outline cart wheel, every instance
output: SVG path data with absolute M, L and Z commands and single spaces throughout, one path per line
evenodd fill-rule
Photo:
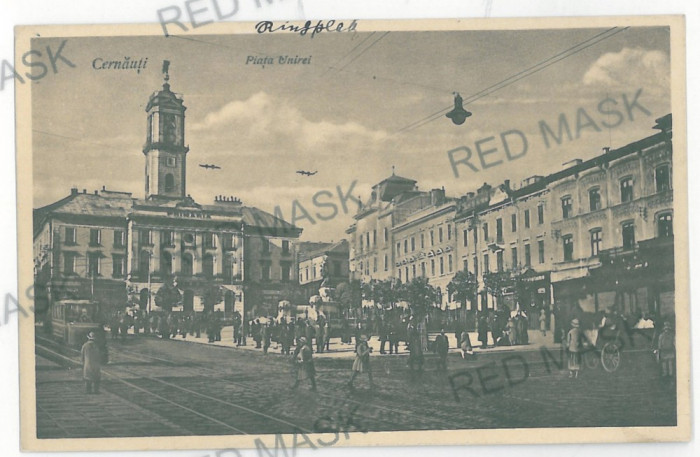
M 615 343 L 606 343 L 603 347 L 601 354 L 601 360 L 603 367 L 606 371 L 611 373 L 616 371 L 618 369 L 621 362 L 621 358 L 619 346 Z
M 583 353 L 583 360 L 586 367 L 590 369 L 597 369 L 600 363 L 600 359 L 596 350 L 590 350 Z

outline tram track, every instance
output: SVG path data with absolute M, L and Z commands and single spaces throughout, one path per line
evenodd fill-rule
M 227 434 L 259 434 L 262 428 L 268 433 L 281 432 L 291 433 L 298 430 L 307 433 L 312 431 L 303 426 L 272 416 L 242 405 L 189 389 L 153 376 L 148 376 L 120 366 L 119 370 L 122 375 L 114 373 L 109 369 L 102 368 L 103 373 L 118 382 L 114 387 L 117 395 L 129 398 L 136 391 L 147 397 L 158 399 L 159 401 L 178 409 L 188 414 L 193 414 L 217 426 L 220 432 L 226 430 Z M 123 378 L 124 372 L 130 374 L 136 378 L 148 380 L 151 384 L 157 384 L 165 386 L 169 389 L 181 392 L 199 398 L 196 409 L 166 396 L 164 392 L 158 393 Z M 237 419 L 242 420 L 246 425 L 257 424 L 260 426 L 245 430 L 238 423 L 236 427 L 228 422 L 216 418 L 202 412 L 202 405 L 204 409 L 212 403 L 241 411 L 245 415 L 235 415 Z M 35 346 L 38 353 L 63 365 L 82 366 L 80 360 L 60 353 L 44 344 L 36 342 Z M 204 428 L 196 427 L 192 430 L 193 424 L 183 426 L 194 434 L 225 434 L 223 433 L 211 433 L 210 427 Z M 73 353 L 80 353 L 77 350 L 61 346 L 57 348 L 53 341 L 38 337 L 37 339 L 49 343 L 56 349 Z M 270 422 L 276 423 L 275 431 L 269 432 Z M 126 392 L 118 387 L 119 383 L 127 389 Z
M 418 413 L 413 411 L 400 410 L 381 405 L 375 403 L 371 404 L 353 399 L 348 396 L 340 396 L 322 392 L 314 392 L 314 396 L 326 398 L 334 401 L 329 404 L 339 409 L 347 405 L 351 406 L 350 410 L 365 409 L 374 409 L 382 411 L 386 417 L 392 417 L 397 414 L 403 416 L 414 419 Z M 258 394 L 257 390 L 241 383 L 232 380 L 227 376 L 230 374 L 223 370 L 216 370 L 211 368 L 199 367 L 200 371 L 205 371 L 211 374 L 211 376 L 222 382 L 238 387 L 244 390 Z M 145 361 L 144 357 L 168 364 L 178 364 L 174 360 L 148 354 L 132 351 L 122 348 L 118 348 L 115 350 L 123 356 L 130 357 L 135 360 Z M 454 422 L 447 421 L 432 415 L 431 420 L 437 422 L 450 429 L 456 428 Z M 378 422 L 384 422 L 390 426 L 389 430 L 395 421 L 386 420 Z M 190 362 L 195 362 L 195 359 L 185 358 Z

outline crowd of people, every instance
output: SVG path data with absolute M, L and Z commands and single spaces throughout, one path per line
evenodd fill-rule
M 207 335 L 209 342 L 221 341 L 221 333 L 223 325 L 222 315 L 218 312 L 202 313 L 181 313 L 153 312 L 148 314 L 143 311 L 134 310 L 130 311 L 116 311 L 108 321 L 111 339 L 125 339 L 130 331 L 135 335 L 149 335 L 158 336 L 164 339 L 180 337 L 184 339 L 188 334 L 198 338 L 203 334 Z
M 274 342 L 281 354 L 291 356 L 295 369 L 295 381 L 292 387 L 297 388 L 302 381 L 309 380 L 312 391 L 317 389 L 313 354 L 328 351 L 333 328 L 330 319 L 320 312 L 314 317 L 260 317 L 250 320 L 245 327 L 242 315 L 236 311 L 232 319 L 234 340 L 237 346 L 246 345 L 246 336 L 267 356 Z M 341 345 L 354 345 L 355 360 L 352 365 L 348 386 L 353 391 L 356 377 L 366 373 L 369 378 L 370 387 L 374 385 L 370 361 L 371 348 L 368 340 L 376 335 L 380 342 L 380 354 L 387 354 L 386 343 L 389 343 L 388 354 L 399 354 L 399 343 L 403 342 L 409 353 L 407 364 L 411 372 L 423 370 L 426 332 L 412 314 L 394 313 L 355 323 L 343 318 L 334 333 L 340 336 Z M 125 338 L 131 328 L 135 334 L 151 335 L 166 339 L 206 334 L 209 342 L 221 341 L 223 319 L 221 313 L 144 313 L 137 310 L 132 312 L 118 311 L 107 321 L 112 339 Z M 591 344 L 584 331 L 593 328 L 608 336 L 613 332 L 615 337 L 631 343 L 634 332 L 657 328 L 660 321 L 648 315 L 640 315 L 631 326 L 627 319 L 612 308 L 597 316 L 589 316 L 585 326 L 578 317 L 571 320 L 558 341 L 567 351 L 570 377 L 577 378 L 582 366 L 582 355 Z M 483 348 L 488 347 L 489 332 L 495 346 L 528 344 L 528 315 L 519 309 L 511 313 L 507 308 L 502 310 L 476 313 L 477 338 Z M 107 345 L 107 331 L 103 324 L 94 332 L 90 332 L 82 349 L 83 372 L 87 393 L 99 393 L 100 366 L 108 362 Z M 662 379 L 674 377 L 675 371 L 675 338 L 671 319 L 665 319 L 662 331 L 655 331 L 651 346 L 661 369 Z M 450 342 L 443 327 L 433 342 L 426 344 L 437 356 L 437 370 L 446 371 Z M 458 347 L 462 358 L 474 357 L 474 351 L 467 328 L 456 324 L 454 329 Z M 540 330 L 544 336 L 548 330 L 546 314 L 542 311 L 539 318 Z

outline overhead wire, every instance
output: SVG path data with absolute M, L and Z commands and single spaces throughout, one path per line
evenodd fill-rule
M 507 78 L 463 99 L 464 104 L 470 103 L 491 94 L 512 84 L 545 69 L 554 64 L 588 48 L 613 36 L 628 29 L 629 27 L 620 29 L 613 27 L 567 49 L 536 64 L 510 76 Z M 408 125 L 396 132 L 400 133 L 416 129 L 439 118 L 443 114 L 452 109 L 452 104 L 438 111 Z

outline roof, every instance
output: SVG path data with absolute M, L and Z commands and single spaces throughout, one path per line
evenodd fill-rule
M 414 184 L 418 182 L 412 179 L 406 178 L 396 175 L 392 174 L 392 175 L 378 183 L 373 186 L 373 188 L 377 188 L 381 186 L 386 183 L 407 184 Z
M 345 254 L 349 256 L 349 246 L 347 240 L 342 240 L 335 243 L 316 243 L 308 242 L 303 244 L 312 245 L 319 245 L 314 249 L 298 249 L 299 255 L 299 260 L 306 260 L 323 255 L 334 254 Z
M 145 200 L 132 198 L 129 193 L 102 190 L 91 193 L 79 193 L 76 189 L 72 189 L 70 195 L 53 203 L 33 210 L 34 235 L 36 236 L 47 219 L 53 215 L 62 215 L 103 217 L 121 219 L 126 220 L 131 214 L 138 214 L 140 210 L 150 210 L 163 211 L 167 209 L 189 208 L 212 214 L 241 217 L 246 227 L 256 229 L 261 234 L 267 234 L 285 236 L 297 236 L 301 233 L 301 229 L 281 219 L 255 207 L 215 205 L 198 205 L 190 196 L 182 200 L 161 200 L 153 199 Z

